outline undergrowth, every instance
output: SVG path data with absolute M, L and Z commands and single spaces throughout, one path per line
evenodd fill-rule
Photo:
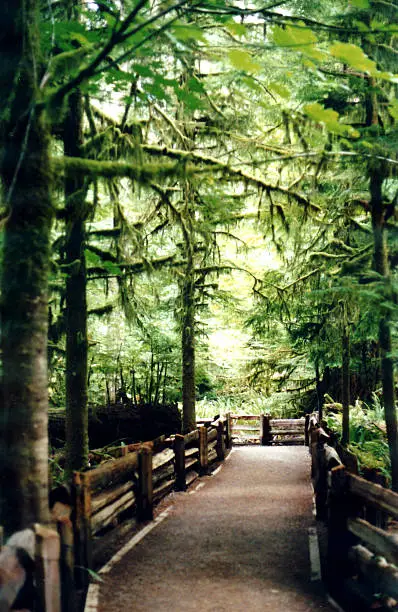
M 360 401 L 356 401 L 354 406 L 350 406 L 350 429 L 349 444 L 348 448 L 357 456 L 359 464 L 359 468 L 361 472 L 366 469 L 373 469 L 377 470 L 387 478 L 388 483 L 391 478 L 391 472 L 389 450 L 385 432 L 384 415 L 384 410 L 377 395 L 373 393 L 372 403 L 369 405 Z M 326 412 L 324 419 L 328 427 L 340 436 L 342 432 L 342 412 L 333 410 Z
M 262 395 L 255 392 L 247 391 L 239 395 L 229 396 L 221 396 L 215 399 L 205 398 L 197 401 L 196 406 L 197 418 L 209 418 L 218 415 L 224 415 L 228 413 L 250 415 L 258 415 L 263 414 L 272 416 L 274 418 L 296 418 L 302 416 L 299 409 L 292 402 L 291 396 L 287 393 L 276 393 L 268 397 Z

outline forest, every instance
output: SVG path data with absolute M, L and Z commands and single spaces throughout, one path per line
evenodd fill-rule
M 191 432 L 198 416 L 212 416 L 232 410 L 280 417 L 301 416 L 315 410 L 359 456 L 360 460 L 384 471 L 393 490 L 398 491 L 397 385 L 398 137 L 398 0 L 101 0 L 0 0 L 2 17 L 0 42 L 1 320 L 0 523 L 9 534 L 31 522 L 47 522 L 50 477 L 61 480 L 89 466 L 91 448 L 151 438 L 161 433 Z

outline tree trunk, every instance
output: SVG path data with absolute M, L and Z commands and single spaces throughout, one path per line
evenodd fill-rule
M 195 316 L 196 312 L 195 299 L 195 273 L 194 250 L 194 233 L 192 221 L 191 200 L 191 187 L 187 181 L 184 191 L 185 200 L 184 219 L 182 226 L 184 238 L 187 263 L 185 270 L 185 275 L 182 286 L 182 359 L 183 423 L 183 433 L 187 433 L 196 428 L 196 400 L 195 377 Z
M 182 294 L 183 301 L 182 340 L 182 376 L 183 398 L 183 433 L 187 433 L 196 428 L 196 408 L 195 401 L 196 397 L 195 386 L 195 307 L 194 301 L 195 296 L 194 273 L 192 269 L 186 271 Z
M 69 474 L 74 470 L 80 470 L 86 467 L 88 462 L 88 418 L 87 395 L 87 364 L 88 356 L 86 288 L 85 235 L 86 210 L 85 201 L 85 185 L 81 178 L 70 177 L 65 180 L 65 194 L 67 223 L 66 234 L 66 261 L 68 274 L 66 284 L 66 470 Z M 83 116 L 82 96 L 78 90 L 69 97 L 67 114 L 64 123 L 64 153 L 71 157 L 79 157 L 81 153 Z
M 392 342 L 391 337 L 391 322 L 389 312 L 387 309 L 380 317 L 379 326 L 379 342 L 381 362 L 381 371 L 386 428 L 391 463 L 392 483 L 392 489 L 398 492 L 398 446 L 397 417 L 395 403 L 394 374 L 394 367 L 391 355 Z M 369 186 L 371 199 L 370 204 L 371 209 L 374 249 L 374 255 L 373 264 L 374 268 L 385 280 L 386 285 L 390 283 L 390 278 L 388 259 L 388 250 L 384 214 L 382 187 L 386 174 L 386 170 L 381 163 L 372 162 L 369 168 Z M 369 89 L 367 97 L 366 118 L 367 125 L 378 125 L 378 103 L 375 80 L 371 78 L 369 82 Z M 385 300 L 392 299 L 392 296 L 385 296 Z
M 2 380 L 3 402 L 0 425 L 0 522 L 8 534 L 36 522 L 48 522 L 48 452 L 47 419 L 48 402 L 47 357 L 48 305 L 47 284 L 49 264 L 49 242 L 53 211 L 51 196 L 51 175 L 48 150 L 49 138 L 48 131 L 41 115 L 33 111 L 33 105 L 38 98 L 39 42 L 37 27 L 37 2 L 33 0 L 16 0 L 12 2 L 1 0 L 0 5 L 2 20 L 0 82 L 2 97 L 0 104 L 0 147 L 2 151 L 1 172 L 8 215 L 4 225 L 3 257 L 1 282 L 2 316 L 1 342 L 3 365 Z
M 387 435 L 391 462 L 392 482 L 392 489 L 398 492 L 398 449 L 397 418 L 395 404 L 394 375 L 394 368 L 391 356 L 392 344 L 390 327 L 391 323 L 388 310 L 380 317 L 379 328 L 379 340 L 381 356 L 381 366 L 384 406 Z M 382 185 L 384 178 L 384 174 L 380 168 L 375 168 L 370 170 L 370 185 L 372 220 L 374 247 L 374 270 L 385 278 L 385 282 L 389 284 L 388 252 L 384 222 L 384 214 L 382 196 Z
M 342 421 L 342 445 L 348 445 L 350 437 L 349 414 L 350 394 L 350 345 L 349 330 L 347 318 L 347 308 L 345 303 L 342 303 L 342 384 L 342 406 L 343 410 Z
M 321 387 L 321 381 L 320 376 L 319 363 L 318 358 L 316 358 L 315 363 L 316 386 L 317 401 L 318 415 L 319 422 L 321 422 L 323 418 L 323 405 L 324 401 L 322 392 Z

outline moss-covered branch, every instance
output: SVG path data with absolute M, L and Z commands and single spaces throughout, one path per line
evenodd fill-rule
M 54 172 L 59 176 L 76 176 L 83 175 L 90 179 L 98 177 L 110 179 L 115 178 L 129 178 L 142 184 L 150 184 L 153 180 L 157 180 L 172 177 L 186 177 L 200 172 L 199 168 L 190 164 L 183 164 L 178 162 L 164 161 L 157 163 L 145 163 L 140 165 L 124 162 L 103 161 L 91 160 L 80 158 L 63 157 L 61 158 L 53 158 L 52 165 Z
M 118 278 L 122 273 L 126 273 L 130 274 L 139 273 L 160 269 L 167 265 L 175 267 L 180 267 L 185 265 L 185 261 L 176 259 L 177 255 L 173 254 L 150 260 L 144 259 L 130 263 L 121 263 L 117 264 L 117 267 L 120 271 L 120 275 L 116 272 L 110 272 L 106 267 L 96 266 L 88 268 L 87 272 L 90 281 L 96 278 Z
M 248 183 L 253 184 L 263 189 L 267 192 L 276 192 L 282 194 L 295 200 L 300 204 L 319 212 L 321 209 L 316 205 L 311 203 L 309 199 L 302 194 L 279 185 L 274 185 L 240 168 L 235 168 L 224 162 L 219 161 L 218 159 L 195 152 L 181 150 L 155 145 L 142 145 L 142 148 L 146 153 L 157 156 L 162 156 L 189 162 L 203 164 L 211 167 L 214 171 L 221 172 L 225 175 L 234 180 L 241 180 Z
M 86 249 L 97 255 L 104 261 L 109 261 L 113 263 L 117 263 L 117 259 L 113 254 L 108 251 L 105 251 L 93 245 L 87 243 L 86 248 Z

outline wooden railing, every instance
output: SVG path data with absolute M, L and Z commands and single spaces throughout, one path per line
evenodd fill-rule
M 67 487 L 60 487 L 60 496 L 56 491 L 52 504 L 53 520 L 58 530 L 35 526 L 36 552 L 29 553 L 36 558 L 35 580 L 38 587 L 39 612 L 74 612 L 79 606 L 79 597 L 88 586 L 91 571 L 95 566 L 96 553 L 105 535 L 123 519 L 131 515 L 139 522 L 153 520 L 153 506 L 172 490 L 183 491 L 197 478 L 210 473 L 213 467 L 225 458 L 226 451 L 231 445 L 230 421 L 228 417 L 199 421 L 197 429 L 185 435 L 176 435 L 166 439 L 165 435 L 152 441 L 107 449 L 106 455 L 114 457 L 87 472 L 74 472 L 69 495 Z M 93 451 L 89 454 L 93 460 L 103 458 L 103 451 Z M 2 531 L 0 527 L 0 551 Z
M 89 583 L 89 575 L 86 569 L 92 569 L 95 564 L 96 545 L 100 543 L 103 531 L 117 525 L 118 521 L 130 514 L 134 514 L 139 522 L 153 520 L 153 506 L 172 490 L 183 491 L 198 477 L 209 473 L 213 464 L 224 459 L 226 448 L 230 447 L 229 419 L 226 417 L 198 423 L 198 428 L 185 435 L 176 435 L 169 438 L 161 437 L 154 441 L 131 445 L 110 450 L 116 457 L 87 472 L 75 472 L 73 480 L 73 509 L 75 537 L 75 566 L 79 568 L 78 583 L 83 588 Z
M 318 517 L 327 519 L 328 538 L 326 579 L 331 592 L 343 607 L 354 611 L 363 612 L 377 608 L 383 610 L 394 609 L 391 602 L 398 600 L 398 531 L 393 527 L 398 518 L 398 494 L 380 485 L 368 481 L 357 475 L 358 463 L 350 452 L 339 445 L 335 449 L 329 444 L 330 436 L 318 423 L 316 415 L 307 418 L 307 436 L 312 459 L 312 472 Z
M 244 415 L 234 414 L 230 416 L 232 437 L 234 443 L 260 443 L 261 445 L 284 444 L 304 444 L 305 438 L 305 419 L 274 419 L 267 415 Z
M 41 601 L 41 612 L 72 612 L 79 606 L 77 594 L 84 592 L 89 583 L 90 573 L 95 567 L 96 552 L 105 536 L 125 518 L 135 516 L 138 522 L 153 520 L 153 506 L 172 490 L 183 491 L 197 478 L 210 473 L 213 467 L 223 460 L 232 444 L 234 432 L 242 430 L 241 422 L 251 422 L 251 432 L 258 428 L 257 440 L 264 444 L 278 444 L 283 440 L 304 440 L 303 420 L 275 420 L 265 416 L 228 415 L 222 418 L 199 420 L 197 429 L 185 435 L 176 435 L 166 439 L 165 435 L 152 441 L 107 449 L 106 455 L 113 457 L 89 471 L 74 473 L 69 494 L 66 487 L 62 487 L 61 499 L 53 504 L 53 520 L 57 530 L 37 527 L 38 557 L 36 582 L 39 586 Z M 105 454 L 101 451 L 93 451 L 89 454 L 93 460 L 101 460 Z M 56 586 L 56 594 L 49 583 L 50 579 Z

